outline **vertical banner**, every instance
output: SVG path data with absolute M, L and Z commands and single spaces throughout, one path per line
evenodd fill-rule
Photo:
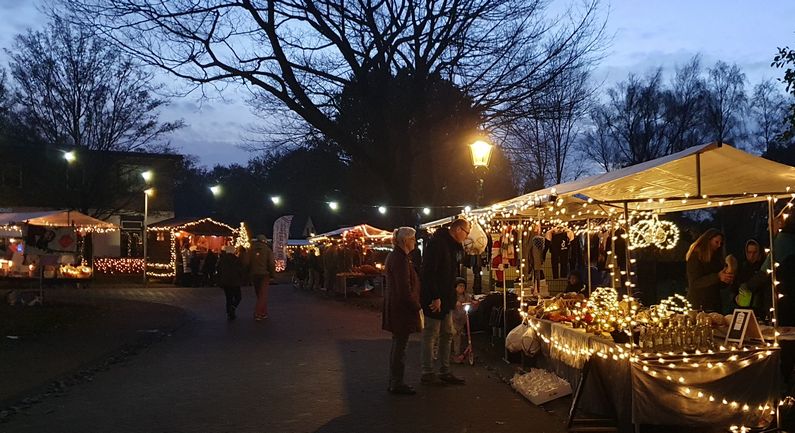
M 273 233 L 273 248 L 276 271 L 279 272 L 286 270 L 287 246 L 287 242 L 289 237 L 290 227 L 293 215 L 287 215 L 279 218 L 274 222 Z

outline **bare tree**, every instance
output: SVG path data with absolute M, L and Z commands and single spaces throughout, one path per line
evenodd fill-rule
M 786 85 L 786 92 L 795 97 L 795 66 L 795 49 L 791 49 L 787 46 L 778 48 L 778 53 L 775 55 L 771 66 L 784 69 L 784 77 L 777 79 Z M 786 125 L 786 130 L 782 135 L 781 139 L 789 140 L 795 136 L 795 103 L 790 102 L 787 114 L 785 121 Z
M 579 136 L 583 120 L 591 103 L 593 91 L 589 84 L 589 74 L 585 69 L 571 71 L 563 76 L 534 102 L 537 113 L 534 117 L 523 119 L 514 123 L 510 130 L 508 145 L 513 159 L 519 164 L 527 168 L 532 180 L 544 185 L 561 183 L 570 173 L 568 162 L 574 150 L 574 145 Z
M 44 143 L 82 147 L 97 150 L 133 150 L 146 148 L 181 126 L 182 122 L 162 123 L 158 121 L 158 109 L 167 102 L 155 97 L 156 86 L 152 85 L 152 76 L 106 41 L 93 34 L 90 30 L 73 25 L 55 16 L 44 31 L 30 31 L 15 38 L 14 49 L 6 52 L 11 56 L 10 71 L 16 83 L 15 100 L 21 110 L 22 118 Z
M 705 124 L 708 135 L 707 139 L 723 143 L 729 142 L 737 147 L 744 137 L 744 130 L 743 117 L 747 108 L 747 96 L 745 92 L 745 75 L 736 64 L 729 65 L 723 61 L 719 61 L 707 71 L 706 88 L 707 93 L 704 116 Z
M 785 120 L 788 109 L 788 104 L 778 85 L 772 80 L 766 80 L 754 86 L 753 93 L 750 103 L 751 120 L 755 123 L 753 136 L 754 140 L 752 144 L 758 150 L 767 153 L 780 143 L 780 138 L 786 130 Z
M 666 127 L 665 136 L 668 146 L 666 153 L 674 153 L 695 145 L 704 144 L 704 122 L 703 117 L 706 96 L 705 85 L 700 64 L 700 56 L 696 55 L 687 63 L 677 67 L 669 88 L 663 94 L 664 114 Z
M 587 158 L 594 162 L 602 169 L 607 172 L 620 167 L 618 156 L 619 151 L 617 144 L 610 127 L 611 123 L 610 116 L 605 106 L 600 105 L 592 109 L 590 113 L 590 127 L 586 128 L 586 131 L 579 142 L 579 151 Z
M 434 144 L 427 139 L 405 140 L 409 126 L 382 136 L 378 144 L 387 147 L 385 152 L 369 152 L 370 141 L 361 141 L 355 131 L 337 122 L 339 95 L 354 84 L 362 94 L 378 94 L 383 80 L 402 74 L 411 77 L 416 85 L 405 91 L 421 94 L 430 79 L 452 82 L 470 99 L 474 110 L 481 113 L 481 125 L 492 128 L 503 127 L 534 109 L 530 102 L 560 75 L 590 59 L 592 54 L 601 48 L 603 24 L 597 16 L 599 0 L 587 0 L 583 7 L 551 20 L 545 13 L 543 0 L 466 0 L 451 2 L 445 0 L 321 1 L 270 0 L 266 1 L 176 0 L 165 2 L 157 0 L 69 0 L 72 19 L 104 33 L 147 62 L 198 85 L 222 85 L 236 80 L 251 87 L 260 108 L 281 113 L 289 112 L 336 143 L 353 159 L 374 170 L 372 174 L 383 182 L 388 192 L 402 189 L 392 181 L 406 176 L 405 169 L 382 157 L 409 145 L 426 146 Z M 390 116 L 389 107 L 381 107 L 372 115 Z
M 650 160 L 665 154 L 666 148 L 663 133 L 664 129 L 661 96 L 661 86 L 662 74 L 659 68 L 642 79 L 631 74 L 627 80 L 608 90 L 608 123 L 610 134 L 617 145 L 621 165 L 631 165 Z

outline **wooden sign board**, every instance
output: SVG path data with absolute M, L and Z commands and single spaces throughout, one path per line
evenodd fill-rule
M 746 338 L 751 339 L 756 339 L 764 341 L 758 322 L 752 309 L 735 309 L 733 313 L 730 325 L 728 329 L 724 344 L 735 343 L 740 347 Z

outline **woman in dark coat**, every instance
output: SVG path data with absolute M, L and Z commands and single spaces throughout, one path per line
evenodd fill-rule
M 688 284 L 687 297 L 694 309 L 712 312 L 721 312 L 721 289 L 732 283 L 735 275 L 724 270 L 725 262 L 722 248 L 723 248 L 724 235 L 716 229 L 709 229 L 690 246 L 686 256 L 686 264 Z
M 413 395 L 416 391 L 404 382 L 405 362 L 405 353 L 410 334 L 422 331 L 420 316 L 420 286 L 419 279 L 409 255 L 416 245 L 415 230 L 409 227 L 402 227 L 394 231 L 393 240 L 394 249 L 388 256 L 385 263 L 386 271 L 386 293 L 384 299 L 383 318 L 382 325 L 383 329 L 392 333 L 392 342 L 389 366 L 389 392 L 395 394 Z
M 225 246 L 219 258 L 217 266 L 217 283 L 224 291 L 226 299 L 226 309 L 228 320 L 234 320 L 236 317 L 236 310 L 241 300 L 241 287 L 243 280 L 244 269 L 241 259 L 235 252 L 234 247 L 230 246 Z

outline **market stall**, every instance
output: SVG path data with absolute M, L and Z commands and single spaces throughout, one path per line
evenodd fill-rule
M 357 294 L 376 289 L 382 292 L 385 286 L 385 277 L 383 271 L 383 264 L 388 253 L 391 249 L 392 233 L 366 224 L 346 227 L 311 237 L 309 241 L 320 249 L 320 260 L 324 277 L 324 288 L 340 293 L 347 297 L 348 291 L 353 289 Z
M 53 280 L 85 280 L 93 277 L 91 245 L 91 236 L 116 230 L 117 226 L 75 211 L 56 210 L 24 213 L 0 213 L 0 277 L 9 278 L 29 278 Z
M 243 222 L 238 229 L 208 217 L 206 218 L 175 218 L 154 223 L 147 228 L 148 251 L 146 260 L 147 276 L 151 278 L 174 279 L 178 280 L 185 268 L 190 265 L 191 258 L 200 263 L 209 255 L 218 254 L 225 245 L 241 246 L 249 249 L 249 235 Z
M 706 328 L 703 317 L 696 319 L 688 308 L 675 311 L 658 304 L 644 309 L 647 323 L 627 306 L 638 305 L 632 296 L 637 291 L 633 251 L 642 248 L 669 249 L 678 243 L 678 229 L 664 218 L 665 213 L 767 201 L 772 245 L 775 202 L 788 199 L 785 209 L 793 207 L 795 168 L 754 156 L 727 145 L 712 143 L 634 166 L 548 188 L 473 211 L 465 215 L 499 233 L 509 233 L 520 259 L 517 265 L 521 270 L 517 291 L 521 312 L 536 335 L 546 346 L 543 358 L 551 369 L 570 379 L 573 386 L 582 385 L 572 407 L 614 418 L 624 432 L 643 424 L 694 425 L 742 428 L 764 426 L 774 418 L 777 395 L 779 352 L 775 302 L 772 311 L 772 327 L 767 340 L 704 348 L 697 345 L 664 341 L 646 347 L 640 332 L 666 336 L 664 329 L 681 329 L 686 336 Z M 556 226 L 583 235 L 588 283 L 594 266 L 591 241 L 597 232 L 614 245 L 605 255 L 616 306 L 623 301 L 622 311 L 587 311 L 585 304 L 593 302 L 596 286 L 588 284 L 585 301 L 543 307 L 551 300 L 538 297 L 531 258 L 521 252 L 533 248 L 532 238 Z M 544 313 L 536 318 L 528 309 L 529 302 L 539 302 Z M 774 265 L 771 274 L 772 299 L 779 299 Z M 648 312 L 667 312 L 650 326 Z M 715 326 L 729 327 L 725 317 L 714 321 Z M 586 322 L 609 324 L 601 330 Z

